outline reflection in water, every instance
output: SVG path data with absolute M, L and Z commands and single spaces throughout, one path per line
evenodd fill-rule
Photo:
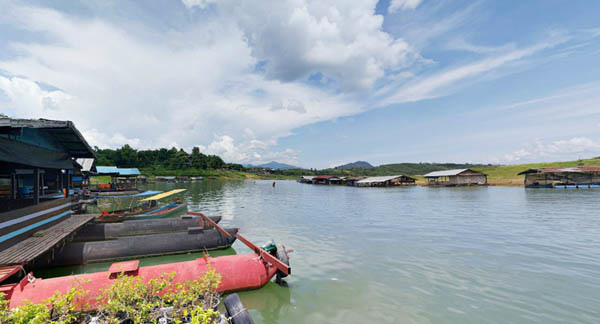
M 516 323 L 531 322 L 554 323 L 591 323 L 600 318 L 600 218 L 597 213 L 600 190 L 590 189 L 583 190 L 527 189 L 516 187 L 437 188 L 412 187 L 402 188 L 363 188 L 305 185 L 290 181 L 278 181 L 274 188 L 271 181 L 248 181 L 226 182 L 206 180 L 202 182 L 179 184 L 160 183 L 149 185 L 147 189 L 165 190 L 187 188 L 186 199 L 190 211 L 225 216 L 221 225 L 239 227 L 242 234 L 259 245 L 272 239 L 294 250 L 290 259 L 293 275 L 287 278 L 288 288 L 271 283 L 262 289 L 239 294 L 257 323 L 482 323 Z M 85 267 L 55 270 L 53 274 L 86 271 L 106 270 L 109 264 L 93 264 Z M 183 258 L 194 259 L 196 254 L 145 259 L 141 263 L 170 262 Z M 247 253 L 251 251 L 237 241 L 229 253 Z

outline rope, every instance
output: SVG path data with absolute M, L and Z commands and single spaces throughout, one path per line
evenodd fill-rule
M 231 321 L 231 320 L 243 312 L 247 310 L 246 309 L 244 306 L 240 311 L 233 315 L 227 318 L 230 323 Z

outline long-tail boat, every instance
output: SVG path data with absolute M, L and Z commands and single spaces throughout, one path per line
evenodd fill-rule
M 148 207 L 135 207 L 126 211 L 109 212 L 101 211 L 102 214 L 96 218 L 96 222 L 106 223 L 111 222 L 118 222 L 126 220 L 148 219 L 157 218 L 166 218 L 187 211 L 187 203 L 181 202 L 180 199 L 176 199 L 175 202 L 160 206 L 158 205 L 159 200 L 164 199 L 176 194 L 183 193 L 186 189 L 176 189 L 166 192 L 157 194 L 141 200 L 141 204 L 148 203 Z

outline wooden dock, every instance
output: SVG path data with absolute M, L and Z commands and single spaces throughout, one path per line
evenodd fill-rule
M 50 250 L 78 229 L 99 215 L 88 214 L 90 215 L 72 215 L 68 218 L 46 229 L 35 233 L 31 236 L 1 251 L 0 252 L 0 266 L 21 265 L 28 264 L 46 252 Z

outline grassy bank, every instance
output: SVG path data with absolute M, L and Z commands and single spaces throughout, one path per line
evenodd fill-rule
M 518 186 L 523 185 L 523 176 L 517 176 L 518 173 L 531 168 L 551 168 L 566 167 L 589 166 L 600 166 L 600 157 L 597 158 L 571 161 L 540 163 L 521 164 L 515 165 L 491 166 L 473 168 L 488 175 L 488 182 L 492 185 L 513 185 Z

